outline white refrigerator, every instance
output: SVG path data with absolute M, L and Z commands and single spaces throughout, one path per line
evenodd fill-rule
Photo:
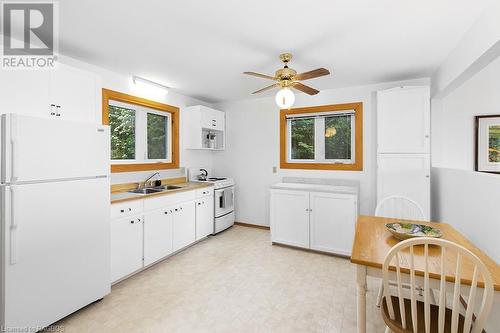
M 103 297 L 110 292 L 109 265 L 109 226 L 110 206 L 109 156 L 109 127 L 86 123 L 80 123 L 10 114 L 4 114 L 1 118 L 1 251 L 0 277 L 1 281 L 0 325 L 2 330 L 11 329 L 31 331 L 46 327 L 73 312 Z

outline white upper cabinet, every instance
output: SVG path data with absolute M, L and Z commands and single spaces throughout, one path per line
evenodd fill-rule
M 0 77 L 0 114 L 11 113 L 40 117 L 50 117 L 49 89 L 49 79 L 50 75 L 48 70 L 6 70 L 1 72 Z
M 407 87 L 399 87 L 387 90 L 377 92 L 377 125 L 378 153 L 430 153 L 430 90 L 428 86 L 409 86 Z
M 205 106 L 197 105 L 199 106 L 186 107 L 182 112 L 182 121 L 186 133 L 188 133 L 186 140 L 188 149 L 221 150 L 225 149 L 225 113 Z
M 0 78 L 0 113 L 14 113 L 39 117 L 46 117 L 70 120 L 80 122 L 96 122 L 97 75 L 59 63 L 57 69 L 48 70 L 2 71 Z
M 67 120 L 77 121 L 90 122 L 95 121 L 96 97 L 96 76 L 85 71 L 61 64 L 58 67 L 50 72 L 50 94 L 49 96 L 50 104 L 55 106 L 56 116 Z

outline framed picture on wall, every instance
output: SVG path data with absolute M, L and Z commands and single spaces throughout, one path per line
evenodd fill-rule
M 500 173 L 500 115 L 487 115 L 483 116 L 475 116 L 476 140 L 476 149 L 475 170 L 482 172 Z

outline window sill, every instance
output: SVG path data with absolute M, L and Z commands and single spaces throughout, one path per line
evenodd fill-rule
M 175 169 L 179 168 L 179 162 L 154 162 L 152 163 L 141 163 L 119 164 L 111 164 L 111 172 L 114 173 L 126 172 L 143 171 L 158 170 L 171 169 Z
M 317 170 L 330 170 L 351 171 L 363 171 L 363 167 L 361 163 L 348 164 L 340 163 L 300 163 L 280 162 L 280 169 L 294 169 Z

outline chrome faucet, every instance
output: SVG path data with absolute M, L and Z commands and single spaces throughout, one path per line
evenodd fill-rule
M 143 182 L 142 186 L 141 187 L 141 183 L 138 183 L 138 189 L 142 187 L 142 189 L 143 188 L 147 187 L 148 183 L 153 177 L 158 176 L 158 177 L 160 176 L 159 172 L 156 172 L 149 177 Z

